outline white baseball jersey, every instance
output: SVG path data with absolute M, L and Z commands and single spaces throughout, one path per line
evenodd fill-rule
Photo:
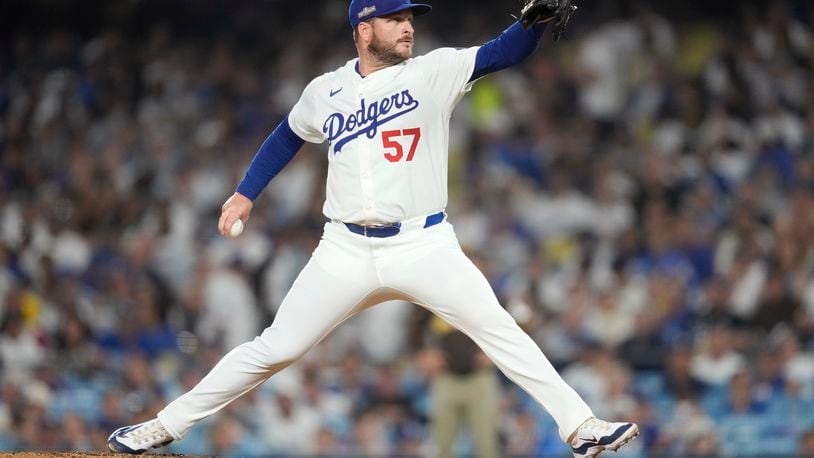
M 441 48 L 427 54 L 375 72 L 363 78 L 357 71 L 358 58 L 348 62 L 345 66 L 316 78 L 307 86 L 288 118 L 291 129 L 304 140 L 314 143 L 329 142 L 329 165 L 324 213 L 329 219 L 370 224 L 397 222 L 442 211 L 447 205 L 448 136 L 449 119 L 455 105 L 470 88 L 478 47 L 463 49 Z

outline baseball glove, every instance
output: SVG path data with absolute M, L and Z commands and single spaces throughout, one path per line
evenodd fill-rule
M 521 15 L 519 21 L 526 30 L 535 24 L 554 21 L 552 33 L 554 41 L 558 41 L 564 35 L 569 21 L 574 12 L 578 9 L 572 0 L 526 0 L 521 10 Z

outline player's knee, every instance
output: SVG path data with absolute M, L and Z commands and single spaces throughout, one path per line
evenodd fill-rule
M 463 317 L 461 321 L 463 326 L 469 329 L 475 329 L 484 330 L 504 327 L 513 324 L 514 320 L 506 311 L 499 306 L 491 307 L 481 312 L 469 314 Z
M 279 336 L 274 333 L 265 333 L 253 341 L 255 344 L 261 346 L 259 353 L 262 355 L 264 363 L 269 367 L 284 365 L 289 365 L 301 357 L 308 349 L 310 345 L 295 338 Z
M 299 359 L 307 350 L 307 348 L 291 345 L 283 345 L 274 351 L 274 363 L 287 365 L 292 363 Z

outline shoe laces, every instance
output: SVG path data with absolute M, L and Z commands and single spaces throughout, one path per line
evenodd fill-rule
M 130 434 L 134 442 L 139 445 L 142 444 L 154 444 L 164 442 L 172 438 L 160 422 L 156 419 L 148 422 L 139 427 L 134 429 Z
M 594 418 L 587 419 L 580 428 L 581 435 L 588 434 L 600 437 L 613 433 L 618 425 L 616 424 Z

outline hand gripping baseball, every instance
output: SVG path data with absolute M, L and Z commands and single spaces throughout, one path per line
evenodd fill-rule
M 242 229 L 233 231 L 233 227 L 237 220 L 241 220 L 244 225 L 249 219 L 253 206 L 253 202 L 248 198 L 239 193 L 235 192 L 222 206 L 222 213 L 219 220 L 218 229 L 221 235 L 228 237 L 236 237 L 240 233 Z
M 554 41 L 558 41 L 564 35 L 571 17 L 573 13 L 577 11 L 577 6 L 573 4 L 573 0 L 526 0 L 521 11 L 520 22 L 523 27 L 527 29 L 535 24 L 542 23 L 554 20 L 554 24 L 552 34 Z

